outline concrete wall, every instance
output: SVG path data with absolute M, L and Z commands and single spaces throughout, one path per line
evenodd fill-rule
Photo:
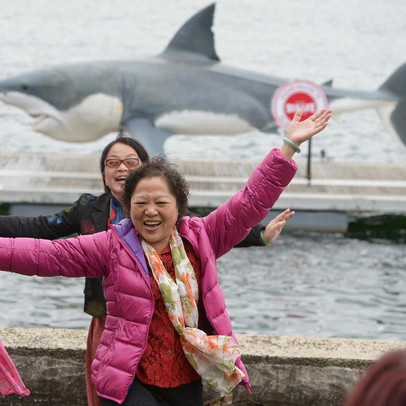
M 249 395 L 243 387 L 238 387 L 229 395 L 221 398 L 209 389 L 205 391 L 206 404 L 214 406 L 237 405 L 310 406 L 339 406 L 345 393 L 358 378 L 366 367 L 383 353 L 395 348 L 406 347 L 406 342 L 395 342 L 364 340 L 247 335 L 238 335 L 244 361 L 250 376 L 253 394 Z M 0 405 L 20 406 L 25 405 L 86 406 L 84 365 L 87 331 L 83 330 L 48 329 L 21 329 L 8 328 L 0 330 L 0 337 L 16 365 L 26 385 L 31 391 L 31 397 L 21 398 L 15 395 L 0 398 Z

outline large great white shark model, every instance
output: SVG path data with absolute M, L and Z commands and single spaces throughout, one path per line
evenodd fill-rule
M 173 134 L 236 134 L 256 129 L 263 132 L 275 132 L 277 127 L 270 112 L 270 101 L 274 92 L 286 80 L 224 65 L 220 61 L 215 50 L 212 27 L 215 4 L 211 4 L 188 20 L 179 30 L 162 53 L 150 58 L 128 61 L 103 61 L 61 66 L 27 73 L 0 82 L 0 98 L 3 102 L 21 108 L 37 120 L 33 125 L 34 130 L 60 140 L 74 142 L 86 142 L 95 140 L 107 134 L 124 128 L 142 143 L 152 155 L 164 152 L 164 141 Z M 330 83 L 322 86 L 334 114 L 369 108 L 375 108 L 391 134 L 406 146 L 406 64 L 403 64 L 377 91 L 369 92 L 333 89 Z

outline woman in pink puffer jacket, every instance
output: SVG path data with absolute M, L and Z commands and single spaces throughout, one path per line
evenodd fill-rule
M 252 227 L 263 219 L 296 172 L 296 165 L 291 159 L 300 144 L 325 128 L 332 113 L 328 110 L 322 110 L 300 123 L 301 113 L 296 114 L 280 149 L 273 149 L 250 177 L 245 187 L 227 202 L 204 218 L 186 217 L 188 191 L 184 179 L 160 158 L 134 171 L 126 180 L 124 201 L 129 219 L 124 220 L 110 231 L 63 240 L 51 241 L 25 238 L 11 239 L 0 239 L 0 269 L 27 275 L 79 277 L 104 277 L 104 288 L 107 305 L 106 327 L 92 367 L 92 378 L 102 406 L 119 404 L 132 405 L 203 405 L 201 378 L 219 392 L 229 392 L 241 381 L 249 390 L 249 382 L 225 306 L 223 294 L 217 281 L 216 260 L 244 238 Z

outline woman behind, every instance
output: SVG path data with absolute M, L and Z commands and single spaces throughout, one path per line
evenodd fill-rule
M 106 230 L 123 219 L 123 188 L 124 182 L 130 171 L 141 165 L 150 162 L 149 155 L 142 145 L 132 138 L 124 136 L 120 136 L 105 146 L 100 158 L 100 169 L 105 191 L 102 195 L 97 197 L 90 194 L 82 194 L 79 198 L 71 207 L 51 216 L 24 217 L 16 216 L 0 216 L 0 237 L 28 237 L 48 239 L 62 238 L 75 234 L 86 235 Z M 96 350 L 100 343 L 100 338 L 104 328 L 106 316 L 106 304 L 103 292 L 102 278 L 86 278 L 84 293 L 85 294 L 84 311 L 92 316 L 88 336 L 86 356 L 86 383 L 89 406 L 99 406 L 98 397 L 91 382 L 91 365 L 95 357 Z M 248 236 L 236 246 L 245 247 L 267 245 L 273 242 L 278 236 L 284 225 L 294 214 L 287 209 L 268 224 L 266 228 L 259 225 L 253 227 Z
M 365 375 L 354 387 L 350 393 L 344 406 L 406 406 L 406 349 L 402 349 L 393 351 L 383 356 L 368 369 Z

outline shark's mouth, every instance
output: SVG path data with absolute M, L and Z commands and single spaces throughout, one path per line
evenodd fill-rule
M 22 94 L 17 91 L 12 91 L 4 92 L 0 91 L 0 100 L 7 104 L 17 107 L 21 109 L 27 113 L 30 117 L 34 119 L 34 124 L 33 122 L 32 127 L 36 130 L 41 126 L 48 120 L 57 121 L 61 121 L 57 118 L 59 113 L 57 109 L 43 100 L 34 96 Z M 51 125 L 48 122 L 47 125 Z M 47 113 L 43 112 L 46 111 Z
M 56 106 L 49 102 L 33 95 L 22 94 L 20 91 L 11 91 L 5 92 L 0 90 L 0 100 L 7 104 L 12 105 L 21 109 L 30 117 L 33 119 L 32 128 L 34 131 L 39 132 L 59 140 L 74 142 L 86 142 L 93 141 L 111 132 L 118 130 L 123 110 L 122 100 L 107 94 L 91 94 L 77 104 L 74 104 L 65 110 L 61 110 Z
M 44 121 L 49 118 L 50 118 L 50 116 L 46 114 L 29 114 L 35 121 L 32 125 L 34 128 L 38 126 Z

